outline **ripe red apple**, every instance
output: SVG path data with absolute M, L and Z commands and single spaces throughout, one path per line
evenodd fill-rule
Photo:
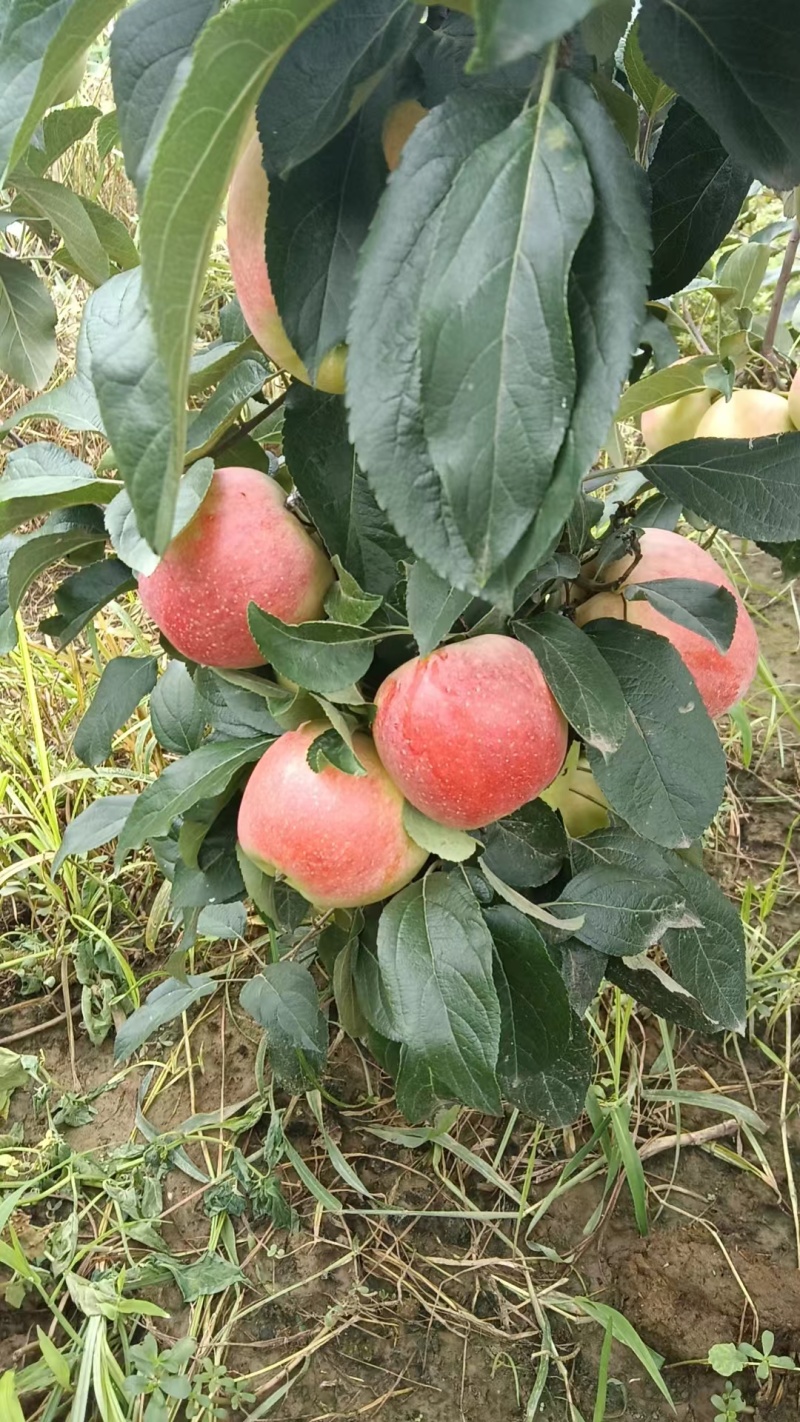
M 393 106 L 388 112 L 383 126 L 382 137 L 382 145 L 387 165 L 390 171 L 394 171 L 398 165 L 406 142 L 417 125 L 429 112 L 417 99 L 405 99 Z
M 795 374 L 789 391 L 788 400 L 789 413 L 793 426 L 800 429 L 800 367 Z
M 729 402 L 722 399 L 715 402 L 701 420 L 695 432 L 697 438 L 756 438 L 785 432 L 792 429 L 788 402 L 785 396 L 761 390 L 735 390 Z
M 533 654 L 514 638 L 482 634 L 405 663 L 384 681 L 376 696 L 377 713 L 373 729 L 377 749 L 388 772 L 410 802 L 433 820 L 451 827 L 473 830 L 498 819 L 535 798 L 556 776 L 566 754 L 567 726 Z
M 330 561 L 299 521 L 286 508 L 286 495 L 276 483 L 261 471 L 238 467 L 216 469 L 206 496 L 194 517 L 168 547 L 153 573 L 139 578 L 139 592 L 144 609 L 175 648 L 187 658 L 209 666 L 244 668 L 265 663 L 251 635 L 246 620 L 250 601 L 286 622 L 297 623 L 322 617 L 324 596 L 334 577 Z
M 642 413 L 640 422 L 642 435 L 649 455 L 655 455 L 668 446 L 694 438 L 699 424 L 711 406 L 713 396 L 709 389 L 686 395 Z M 692 357 L 686 357 L 673 364 L 682 365 Z
M 580 626 L 600 618 L 618 618 L 660 634 L 675 647 L 694 679 L 710 715 L 714 717 L 731 708 L 748 689 L 755 674 L 758 658 L 758 642 L 756 630 L 748 612 L 730 580 L 708 552 L 679 534 L 656 528 L 648 528 L 640 536 L 642 557 L 630 576 L 630 583 L 652 582 L 667 578 L 695 579 L 724 587 L 736 597 L 738 612 L 733 639 L 726 653 L 719 651 L 707 638 L 674 622 L 645 601 L 627 601 L 620 592 L 598 592 L 576 609 L 576 620 Z M 628 556 L 604 569 L 604 580 L 613 582 L 623 575 L 632 560 Z
M 409 884 L 428 856 L 406 833 L 403 826 L 403 798 L 382 765 L 370 737 L 360 732 L 353 737 L 354 751 L 368 773 L 358 778 L 330 765 L 315 773 L 307 763 L 307 752 L 315 738 L 329 728 L 325 722 L 311 722 L 276 739 L 257 764 L 245 788 L 238 819 L 238 839 L 245 854 L 266 873 L 281 875 L 310 902 L 321 908 L 348 908 L 377 902 Z
M 312 382 L 306 368 L 289 340 L 277 309 L 267 269 L 265 249 L 265 234 L 269 197 L 268 180 L 262 164 L 262 152 L 259 138 L 256 134 L 249 142 L 234 172 L 228 196 L 227 229 L 229 256 L 235 289 L 246 321 L 256 340 L 277 367 L 327 393 L 342 394 L 345 387 L 346 347 L 335 347 L 321 362 L 316 381 Z

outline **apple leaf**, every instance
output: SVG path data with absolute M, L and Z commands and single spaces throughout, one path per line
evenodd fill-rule
M 515 635 L 535 656 L 555 698 L 568 721 L 585 741 L 604 754 L 617 750 L 627 734 L 628 720 L 625 699 L 613 671 L 583 631 L 565 617 L 545 611 L 527 622 L 514 623 Z
M 623 589 L 623 597 L 629 601 L 646 600 L 658 611 L 675 623 L 707 639 L 723 654 L 729 649 L 734 635 L 738 614 L 738 606 L 735 598 L 726 588 L 705 581 L 677 578 L 670 578 L 651 582 L 629 582 Z
M 111 755 L 114 735 L 128 720 L 142 699 L 152 691 L 156 683 L 158 670 L 158 659 L 154 657 L 117 656 L 105 665 L 91 702 L 80 723 L 74 737 L 73 748 L 76 755 L 84 764 L 94 768 Z
M 706 438 L 686 441 L 664 450 L 639 465 L 642 471 L 660 491 L 710 522 L 734 534 L 757 539 L 787 541 L 800 538 L 800 481 L 796 478 L 800 456 L 800 433 L 787 433 L 755 439 Z
M 268 964 L 261 973 L 245 984 L 240 995 L 241 1007 L 263 1028 L 274 1074 L 279 1083 L 292 1091 L 301 1092 L 313 1084 L 324 1066 L 327 1055 L 328 1039 L 327 1021 L 320 1009 L 316 986 L 307 968 L 296 962 L 285 961 Z

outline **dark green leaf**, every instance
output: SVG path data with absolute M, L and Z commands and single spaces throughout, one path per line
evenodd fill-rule
M 469 66 L 471 71 L 485 69 L 513 62 L 527 55 L 536 53 L 579 23 L 598 0 L 538 0 L 533 4 L 528 0 L 474 0 L 476 47 Z
M 286 624 L 250 603 L 248 618 L 251 633 L 263 656 L 278 672 L 306 689 L 325 695 L 332 695 L 362 679 L 373 659 L 375 637 L 364 629 L 331 622 L 309 622 L 296 625 Z
M 297 166 L 286 179 L 271 178 L 269 193 L 269 219 L 266 230 L 266 255 L 273 292 L 288 337 L 314 379 L 326 354 L 345 341 L 358 253 L 366 235 L 386 179 L 386 164 L 381 143 L 382 110 L 369 102 L 349 125 L 315 156 Z
M 199 305 L 206 280 L 206 269 L 227 184 L 257 99 L 281 57 L 312 20 L 329 6 L 330 0 L 282 0 L 281 6 L 264 5 L 263 0 L 237 0 L 205 24 L 192 51 L 188 73 L 159 138 L 148 181 L 141 217 L 141 248 L 157 351 L 164 367 L 169 398 L 168 452 L 155 486 L 163 495 L 165 518 L 154 526 L 156 551 L 163 551 L 171 520 L 171 490 L 179 477 L 185 443 L 188 372 Z M 143 533 L 150 539 L 151 528 L 139 517 Z
M 120 864 L 130 850 L 141 846 L 145 840 L 168 834 L 174 820 L 200 801 L 214 796 L 225 790 L 242 768 L 260 758 L 270 742 L 266 737 L 208 742 L 168 767 L 157 780 L 149 785 L 138 798 L 119 840 L 117 858 Z
M 207 401 L 203 408 L 191 416 L 187 435 L 186 460 L 196 460 L 212 452 L 221 435 L 233 425 L 243 405 L 261 391 L 270 369 L 268 360 L 260 354 L 254 354 L 241 361 L 224 374 L 217 388 Z
M 247 892 L 265 922 L 272 925 L 281 933 L 291 934 L 309 917 L 310 905 L 301 895 L 287 885 L 264 873 L 248 859 L 237 845 L 237 857 Z
M 755 439 L 696 439 L 672 446 L 644 462 L 640 467 L 657 488 L 700 516 L 732 533 L 751 538 L 782 541 L 800 538 L 800 482 L 796 476 L 800 455 L 800 434 L 791 433 Z
M 684 889 L 690 907 L 701 922 L 701 926 L 670 930 L 664 935 L 663 946 L 675 979 L 696 998 L 706 1016 L 717 1026 L 743 1032 L 746 1020 L 746 953 L 744 935 L 740 914 L 714 881 L 701 870 L 694 868 L 671 856 L 671 873 Z
M 438 646 L 470 602 L 470 594 L 454 588 L 441 578 L 425 562 L 417 561 L 409 568 L 406 598 L 406 607 L 409 624 L 421 656 L 426 656 Z
M 571 880 L 552 909 L 555 915 L 573 919 L 578 913 L 583 915 L 583 927 L 574 931 L 574 936 L 598 952 L 616 956 L 635 956 L 659 941 L 666 929 L 697 926 L 697 918 L 680 886 L 666 877 L 660 880 L 642 878 L 636 871 L 601 865 L 580 872 Z
M 194 687 L 200 702 L 198 712 L 202 710 L 208 723 L 221 735 L 238 737 L 263 734 L 275 736 L 281 733 L 281 726 L 272 715 L 268 702 L 264 695 L 246 685 L 231 681 L 213 669 L 200 667 L 194 673 Z M 253 678 L 251 684 L 258 684 Z
M 511 552 L 538 511 L 569 423 L 576 392 L 576 372 L 565 292 L 574 253 L 593 216 L 592 184 L 581 145 L 569 122 L 553 104 L 528 110 L 496 137 L 476 150 L 456 177 L 438 220 L 436 244 L 423 286 L 420 319 L 421 395 L 425 433 L 441 486 L 439 520 L 446 525 L 453 541 L 443 561 L 428 560 L 457 585 L 482 587 Z M 423 558 L 428 556 L 428 535 L 400 527 Z M 540 392 L 537 400 L 526 398 L 532 386 Z
M 800 538 L 790 542 L 771 542 L 759 541 L 758 546 L 771 556 L 777 559 L 781 562 L 783 576 L 788 580 L 800 577 Z
M 515 634 L 534 654 L 556 699 L 569 722 L 586 742 L 604 754 L 618 750 L 627 733 L 628 721 L 625 699 L 613 671 L 583 631 L 567 619 L 557 614 L 544 612 L 527 623 L 514 623 Z
M 4 533 L 43 512 L 90 503 L 107 503 L 120 488 L 116 482 L 97 478 L 90 467 L 56 445 L 42 441 L 13 450 L 8 457 L 4 474 L 0 480 L 0 533 Z
M 367 773 L 352 750 L 337 730 L 331 728 L 318 735 L 307 751 L 307 761 L 311 769 L 317 773 L 323 770 L 328 765 L 332 765 L 347 774 L 362 777 Z
M 0 254 L 0 369 L 24 387 L 35 390 L 44 386 L 52 374 L 58 355 L 55 337 L 57 312 L 46 286 L 27 264 Z
M 138 250 L 125 224 L 116 216 L 94 201 L 79 194 L 80 201 L 94 227 L 102 247 L 114 266 L 124 272 L 139 265 L 139 257 Z
M 7 549 L 8 557 L 3 559 L 5 570 L 0 586 L 0 650 L 3 655 L 17 642 L 13 619 L 29 588 L 46 568 L 72 555 L 101 551 L 104 541 L 103 531 L 92 525 L 88 519 L 76 520 L 73 526 L 57 527 L 53 520 L 48 520 L 43 527 L 14 541 Z
M 640 42 L 640 22 L 638 18 L 631 26 L 626 39 L 624 51 L 624 69 L 634 93 L 650 119 L 655 118 L 674 96 L 674 91 L 653 73 L 643 55 Z
M 322 149 L 347 123 L 394 59 L 410 46 L 419 28 L 420 13 L 406 0 L 342 0 L 314 21 L 281 59 L 267 83 L 258 104 L 258 118 L 268 173 L 284 175 Z
M 245 906 L 241 901 L 222 904 L 207 904 L 200 912 L 197 923 L 197 936 L 218 940 L 243 940 L 247 924 L 247 915 Z
M 203 25 L 219 8 L 219 0 L 173 0 L 165 5 L 163 0 L 138 0 L 120 14 L 113 29 L 110 48 L 111 68 L 120 137 L 128 175 L 141 194 L 144 190 L 157 143 L 193 45 Z
M 128 489 L 121 489 L 106 509 L 106 527 L 113 547 L 118 556 L 139 574 L 150 574 L 158 564 L 158 558 L 140 533 Z M 214 470 L 213 460 L 203 459 L 192 465 L 182 478 L 178 487 L 171 536 L 173 540 L 191 520 L 203 501 L 208 490 Z
M 403 160 L 386 189 L 362 251 L 349 329 L 348 392 L 351 432 L 360 463 L 378 500 L 395 528 L 438 573 L 450 577 L 451 539 L 443 517 L 441 484 L 432 464 L 423 422 L 419 348 L 419 324 L 423 283 L 436 241 L 437 217 L 458 175 L 480 144 L 503 131 L 519 109 L 515 102 L 490 96 L 453 95 L 414 130 L 403 151 Z M 467 570 L 472 566 L 461 539 L 453 536 Z M 357 572 L 352 560 L 343 556 L 346 566 Z
M 98 157 L 102 163 L 108 158 L 114 149 L 120 147 L 120 137 L 117 110 L 113 109 L 101 116 L 97 124 L 96 139 Z
M 69 250 L 75 269 L 91 286 L 99 286 L 108 279 L 110 272 L 108 260 L 92 223 L 76 194 L 62 184 L 35 175 L 19 166 L 9 176 L 8 182 L 25 198 L 27 206 L 44 219 L 58 232 Z
M 407 801 L 403 807 L 403 824 L 406 832 L 414 842 L 431 854 L 451 863 L 460 863 L 472 856 L 476 849 L 476 841 L 469 835 L 462 831 L 441 825 L 431 820 Z
M 170 419 L 170 407 L 165 368 L 157 352 L 153 330 L 142 292 L 142 273 L 138 269 L 115 276 L 91 297 L 84 310 L 81 334 L 88 352 L 89 368 L 105 427 L 136 513 L 139 530 L 156 552 L 162 552 L 171 537 L 179 471 Z
M 40 622 L 40 629 L 55 640 L 58 647 L 62 648 L 75 638 L 102 608 L 110 601 L 133 589 L 136 585 L 135 579 L 127 565 L 113 557 L 81 569 L 63 581 L 53 595 L 58 614 Z
M 159 984 L 148 996 L 144 1004 L 129 1017 L 117 1033 L 114 1050 L 114 1058 L 116 1062 L 126 1061 L 136 1051 L 161 1027 L 174 1020 L 200 1000 L 211 995 L 217 989 L 218 983 L 207 974 L 188 976 L 184 984 L 170 978 Z
M 341 397 L 323 394 L 296 382 L 291 387 L 286 407 L 284 449 L 291 476 L 331 555 L 337 556 L 361 586 L 374 594 L 388 595 L 397 584 L 401 563 L 408 555 L 407 547 L 378 506 L 358 462 L 348 435 L 345 405 Z
M 538 60 L 530 55 L 512 65 L 478 73 L 465 71 L 465 67 L 474 48 L 475 28 L 471 18 L 450 9 L 434 30 L 426 24 L 420 25 L 413 53 L 413 60 L 420 77 L 419 100 L 429 109 L 440 105 L 449 94 L 459 90 L 488 93 L 504 96 L 514 94 L 522 104 L 530 92 L 537 73 Z
M 154 1255 L 154 1262 L 167 1271 L 178 1288 L 185 1303 L 192 1303 L 200 1299 L 216 1295 L 235 1285 L 243 1285 L 246 1281 L 239 1265 L 217 1254 L 207 1253 L 193 1263 L 183 1264 L 170 1255 Z
M 241 1006 L 264 1030 L 273 1070 L 278 1083 L 295 1092 L 307 1089 L 324 1067 L 328 1043 L 327 1021 L 320 1009 L 316 986 L 308 970 L 295 962 L 285 961 L 267 965 L 263 972 L 246 983 L 240 995 Z
M 503 1096 L 522 1111 L 555 1126 L 568 1124 L 581 1113 L 592 1072 L 592 1056 L 586 1034 L 570 1005 L 565 985 L 535 925 L 508 905 L 486 910 L 484 916 L 495 946 L 494 979 L 502 1013 L 498 1075 Z
M 590 746 L 587 753 L 598 784 L 614 810 L 642 836 L 666 847 L 687 847 L 704 832 L 720 805 L 725 785 L 725 758 L 715 730 L 692 679 L 678 653 L 664 638 L 631 624 L 602 619 L 592 625 L 590 635 L 615 674 L 628 704 L 630 728 L 619 750 L 606 757 Z
M 733 638 L 738 612 L 736 599 L 726 588 L 709 583 L 690 579 L 675 578 L 649 582 L 626 584 L 623 595 L 628 601 L 645 600 L 670 620 L 707 639 L 721 652 L 727 651 Z
M 800 182 L 800 71 L 796 62 L 800 46 L 800 14 L 793 0 L 776 0 L 767 8 L 758 8 L 748 0 L 729 0 L 722 6 L 718 0 L 644 0 L 640 16 L 641 44 L 647 62 L 702 114 L 718 133 L 727 151 L 767 185 L 786 190 Z
M 333 621 L 353 626 L 361 626 L 368 622 L 381 605 L 383 600 L 380 594 L 365 593 L 355 578 L 343 567 L 340 559 L 335 554 L 332 560 L 337 576 L 337 581 L 329 590 L 325 598 L 325 611 Z
M 719 1028 L 706 1017 L 696 999 L 685 989 L 668 976 L 656 963 L 644 956 L 632 958 L 613 957 L 608 960 L 605 976 L 640 1003 L 667 1020 L 687 1029 L 713 1034 Z
M 202 739 L 206 723 L 206 712 L 197 694 L 191 677 L 185 665 L 179 661 L 170 661 L 164 673 L 159 679 L 151 696 L 149 706 L 152 729 L 160 745 L 172 754 L 185 755 L 197 749 Z
M 695 278 L 734 225 L 750 187 L 753 175 L 731 157 L 711 127 L 690 105 L 680 98 L 670 110 L 648 173 L 652 187 L 653 269 L 650 286 L 651 298 L 663 298 L 681 290 Z
M 67 108 L 56 108 L 44 116 L 41 133 L 41 147 L 32 145 L 25 155 L 24 161 L 31 171 L 40 176 L 76 143 L 89 134 L 96 121 L 102 116 L 97 106 L 74 105 Z
M 650 265 L 649 196 L 645 177 L 626 149 L 607 114 L 586 85 L 564 71 L 557 77 L 556 98 L 581 142 L 591 173 L 595 199 L 594 217 L 576 255 L 569 280 L 569 311 L 576 365 L 577 391 L 569 432 L 559 454 L 553 478 L 528 535 L 523 538 L 504 571 L 505 582 L 514 587 L 529 570 L 538 566 L 548 555 L 573 505 L 583 476 L 589 471 L 611 425 L 642 324 Z
M 193 354 L 190 364 L 189 388 L 190 394 L 198 394 L 214 385 L 233 367 L 257 350 L 254 338 L 247 335 L 243 340 L 231 342 L 220 340 L 198 350 Z
M 644 879 L 657 880 L 668 875 L 667 859 L 662 850 L 649 841 L 622 827 L 611 827 L 594 831 L 585 837 L 571 841 L 570 854 L 575 873 L 579 873 L 598 866 L 606 866 L 623 868 Z
M 68 823 L 64 831 L 60 846 L 53 860 L 51 873 L 56 874 L 66 858 L 102 846 L 118 836 L 137 797 L 132 794 L 108 795 L 98 799 Z
M 480 836 L 484 842 L 484 858 L 491 871 L 514 889 L 538 888 L 555 877 L 567 855 L 567 839 L 561 819 L 542 800 L 534 800 L 517 811 L 490 825 Z
M 554 943 L 547 942 L 547 951 L 557 967 L 565 986 L 570 1003 L 579 1017 L 584 1016 L 594 1000 L 606 973 L 607 957 L 582 943 L 573 936 Z
M 60 90 L 91 43 L 112 19 L 119 7 L 119 0 L 29 0 L 25 3 L 6 3 L 3 7 L 3 28 L 0 37 L 0 177 L 22 156 L 46 110 L 54 103 Z
M 614 56 L 620 41 L 630 24 L 631 8 L 628 0 L 599 0 L 588 13 L 581 26 L 580 32 L 584 47 L 600 64 L 604 64 Z
M 333 967 L 332 982 L 340 1026 L 354 1039 L 364 1039 L 369 1029 L 358 1002 L 356 979 L 359 951 L 358 938 L 351 936 L 337 955 Z
M 436 873 L 398 893 L 382 912 L 378 932 L 378 960 L 381 985 L 391 1037 L 402 1042 L 408 1069 L 416 1077 L 421 1070 L 435 1085 L 438 1095 L 448 1096 L 477 1109 L 497 1113 L 501 1105 L 495 1073 L 500 1036 L 500 1013 L 492 975 L 492 943 L 478 906 L 462 878 Z
M 158 662 L 156 657 L 139 657 L 117 656 L 105 666 L 90 705 L 84 715 L 76 732 L 73 747 L 76 756 L 87 766 L 97 766 L 111 756 L 114 735 L 128 720 L 142 699 L 152 691 L 156 683 Z
M 178 861 L 173 879 L 171 901 L 172 908 L 184 911 L 240 899 L 246 891 L 236 852 L 236 824 L 237 808 L 235 804 L 223 803 L 222 814 L 218 813 L 219 800 L 228 801 L 227 791 L 218 796 L 194 806 L 184 818 L 179 837 L 179 849 L 184 862 Z M 200 932 L 199 918 L 197 927 Z

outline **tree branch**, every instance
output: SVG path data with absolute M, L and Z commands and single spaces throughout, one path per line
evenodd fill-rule
M 781 313 L 788 285 L 793 273 L 795 259 L 800 245 L 800 223 L 796 217 L 787 245 L 781 270 L 776 284 L 775 291 L 762 346 L 761 354 L 764 360 L 772 363 L 774 345 Z

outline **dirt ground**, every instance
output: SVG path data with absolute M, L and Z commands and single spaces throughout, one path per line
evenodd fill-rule
M 601 1223 L 585 1230 L 602 1201 L 602 1176 L 559 1197 L 530 1236 L 521 1231 L 512 1247 L 514 1206 L 465 1165 L 445 1165 L 427 1146 L 415 1151 L 373 1135 L 375 1112 L 357 1105 L 364 1092 L 362 1069 L 346 1042 L 334 1049 L 330 1092 L 353 1109 L 325 1107 L 326 1128 L 374 1196 L 366 1202 L 337 1182 L 310 1112 L 297 1104 L 286 1133 L 297 1152 L 346 1205 L 342 1214 L 320 1213 L 290 1167 L 282 1167 L 285 1188 L 301 1217 L 302 1229 L 292 1237 L 242 1216 L 233 1225 L 250 1284 L 234 1327 L 229 1366 L 246 1372 L 275 1361 L 275 1389 L 288 1380 L 280 1360 L 294 1356 L 293 1387 L 270 1415 L 283 1422 L 313 1422 L 380 1417 L 381 1422 L 507 1422 L 522 1417 L 540 1363 L 542 1302 L 578 1409 L 588 1419 L 594 1407 L 602 1329 L 572 1322 L 545 1305 L 549 1292 L 596 1297 L 619 1308 L 666 1364 L 665 1376 L 684 1422 L 711 1422 L 721 1381 L 700 1362 L 713 1344 L 755 1338 L 763 1327 L 776 1333 L 776 1351 L 800 1353 L 800 1274 L 781 1129 L 781 1074 L 752 1045 L 741 1048 L 755 1108 L 769 1126 L 762 1143 L 767 1168 L 749 1174 L 707 1149 L 683 1149 L 672 1180 L 672 1153 L 647 1161 L 648 1180 L 666 1202 L 646 1239 L 639 1238 L 626 1188 L 605 1203 Z M 734 772 L 736 833 L 720 841 L 717 863 L 726 883 L 769 878 L 797 813 L 798 745 L 783 741 L 749 771 Z M 194 1047 L 203 1067 L 193 1104 L 185 1082 L 163 1093 L 149 1115 L 154 1127 L 167 1132 L 196 1111 L 246 1098 L 254 1091 L 254 1040 L 230 1013 L 211 1021 Z M 64 1133 L 74 1153 L 102 1154 L 134 1137 L 141 1067 L 95 1099 L 93 1121 Z M 86 1092 L 106 1084 L 115 1072 L 109 1045 L 94 1050 L 77 1028 L 74 1061 L 61 1029 L 30 1038 L 19 1050 L 43 1052 L 49 1072 L 64 1086 Z M 173 1252 L 187 1258 L 205 1249 L 210 1234 L 201 1185 L 175 1170 L 166 1178 L 164 1238 Z M 614 1346 L 606 1415 L 645 1422 L 674 1415 L 631 1354 Z M 742 1066 L 721 1043 L 684 1041 L 677 1066 L 692 1065 L 684 1089 L 736 1083 L 739 1099 L 747 1102 Z M 762 636 L 767 659 L 789 698 L 797 697 L 797 627 L 784 600 Z M 42 1315 L 0 1306 L 0 1370 L 18 1365 Z M 800 1390 L 791 1380 L 761 1393 L 749 1382 L 742 1386 L 757 1419 L 788 1422 L 800 1413 Z M 470 1117 L 466 1144 L 484 1160 L 493 1160 L 502 1124 Z M 800 928 L 800 886 L 775 909 L 769 931 L 779 944 Z M 563 1374 L 553 1365 L 538 1417 L 553 1422 L 568 1415 Z M 529 1201 L 544 1197 L 563 1158 L 589 1135 L 583 1127 L 564 1135 L 562 1157 L 535 1174 Z M 160 1327 L 164 1340 L 186 1331 L 189 1315 L 176 1290 L 163 1289 L 156 1295 L 172 1314 Z M 790 1160 L 800 1175 L 798 1102 L 789 1098 L 786 1142 Z M 13 1016 L 15 1033 L 48 1019 L 58 1007 L 27 1006 Z M 766 588 L 774 583 L 774 564 L 758 554 L 748 569 Z M 18 1092 L 11 1112 L 38 1139 L 28 1100 Z M 685 1111 L 683 1130 L 708 1124 L 708 1116 Z M 523 1146 L 515 1131 L 506 1145 L 506 1160 Z M 246 1155 L 262 1127 L 237 1142 Z M 468 1217 L 459 1190 L 472 1208 L 496 1219 Z

